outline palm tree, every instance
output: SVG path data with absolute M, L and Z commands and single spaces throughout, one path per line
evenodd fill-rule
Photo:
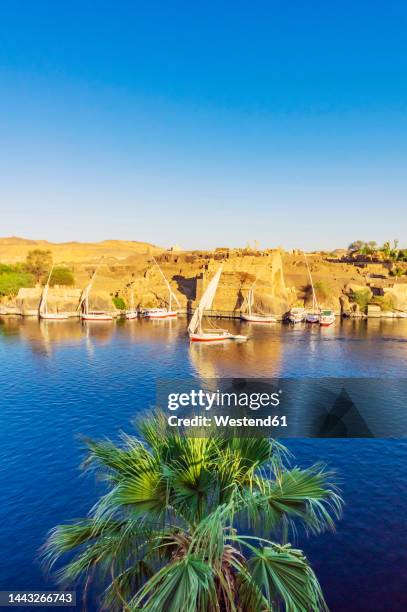
M 109 610 L 170 612 L 257 612 L 282 610 L 303 612 L 328 610 L 319 583 L 303 552 L 291 546 L 287 540 L 300 522 L 308 532 L 316 534 L 333 527 L 341 512 L 342 502 L 330 475 L 321 465 L 306 469 L 286 467 L 289 453 L 278 442 L 263 438 L 188 437 L 169 431 L 163 415 L 158 414 L 139 427 L 140 437 L 123 436 L 120 446 L 108 441 L 86 441 L 89 453 L 83 467 L 100 471 L 107 481 L 108 489 L 87 518 L 71 524 L 59 525 L 50 532 L 44 551 L 45 560 L 50 569 L 64 553 L 70 553 L 70 561 L 56 573 L 63 584 L 84 581 L 84 593 L 96 575 L 102 582 L 102 607 Z

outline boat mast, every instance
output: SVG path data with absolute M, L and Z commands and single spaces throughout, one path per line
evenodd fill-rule
M 202 321 L 203 315 L 205 310 L 210 308 L 212 304 L 217 288 L 222 270 L 222 263 L 219 268 L 209 283 L 201 298 L 197 307 L 190 321 L 188 328 L 189 333 L 202 333 Z
M 101 264 L 101 262 L 100 262 L 95 269 L 89 282 L 84 291 L 84 296 L 81 301 L 79 308 L 83 307 L 81 308 L 84 310 L 82 310 L 84 314 L 88 314 L 89 312 L 89 295 L 94 279 L 96 275 L 97 271 Z
M 153 255 L 152 258 L 160 273 L 167 287 L 169 294 L 169 311 L 171 311 L 172 305 L 172 300 L 173 298 L 176 302 L 179 307 L 181 305 L 180 304 L 177 297 L 174 292 L 173 292 L 169 283 L 166 277 L 160 267 Z
M 252 308 L 254 301 L 254 287 L 257 281 L 257 277 L 249 289 L 248 298 L 248 314 L 251 315 L 252 313 Z
M 318 310 L 318 305 L 314 288 L 313 280 L 312 277 L 308 263 L 307 256 L 306 258 L 306 254 L 304 251 L 304 257 L 309 277 L 312 291 L 313 303 L 313 310 Z

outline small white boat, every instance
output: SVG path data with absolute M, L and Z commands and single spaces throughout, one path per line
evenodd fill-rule
M 38 314 L 41 319 L 50 320 L 65 320 L 69 318 L 68 314 L 64 312 L 56 312 L 56 313 L 48 311 L 47 296 L 48 296 L 49 284 L 53 270 L 54 266 L 52 266 L 48 277 L 47 282 L 42 292 L 38 312 Z
M 254 287 L 257 281 L 257 278 L 250 288 L 247 299 L 247 312 L 241 313 L 240 318 L 245 321 L 249 322 L 258 323 L 271 323 L 276 322 L 276 318 L 273 314 L 257 313 L 253 312 L 252 309 L 254 302 Z
M 65 320 L 69 318 L 69 315 L 66 313 L 51 313 L 47 312 L 49 313 L 42 313 L 39 315 L 41 319 L 48 320 Z
M 320 314 L 320 320 L 319 322 L 321 326 L 328 326 L 332 325 L 335 321 L 335 315 L 334 311 L 330 310 L 322 310 Z
M 303 322 L 305 319 L 306 313 L 305 308 L 301 307 L 293 307 L 295 308 L 291 308 L 289 312 L 288 319 L 290 322 L 295 324 Z
M 163 319 L 171 317 L 177 317 L 178 313 L 179 312 L 171 310 L 164 308 L 149 308 L 142 311 L 142 316 L 146 318 L 157 319 Z
M 306 322 L 313 324 L 318 323 L 319 323 L 320 319 L 320 313 L 319 311 L 315 311 L 311 310 L 313 311 L 307 311 L 306 316 Z
M 207 329 L 202 329 L 202 320 L 205 310 L 210 309 L 215 295 L 222 271 L 222 264 L 216 273 L 209 283 L 199 302 L 199 303 L 190 321 L 188 328 L 189 337 L 191 342 L 221 342 L 229 340 L 237 340 L 242 341 L 247 340 L 247 336 L 233 334 L 227 330 L 214 327 Z
M 276 317 L 272 315 L 261 314 L 257 314 L 241 313 L 241 319 L 248 322 L 261 323 L 272 323 L 277 321 Z
M 137 310 L 127 310 L 125 314 L 125 318 L 129 320 L 134 319 L 135 319 L 138 317 L 138 313 Z
M 95 270 L 93 274 L 89 283 L 85 289 L 80 300 L 79 309 L 81 309 L 81 319 L 87 321 L 109 321 L 113 320 L 113 316 L 105 311 L 101 311 L 89 310 L 89 296 L 97 271 L 99 265 Z

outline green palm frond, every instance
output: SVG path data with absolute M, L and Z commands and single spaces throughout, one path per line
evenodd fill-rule
M 147 612 L 200 612 L 215 611 L 219 610 L 217 603 L 214 579 L 211 568 L 200 559 L 196 558 L 191 554 L 178 561 L 167 565 L 149 580 L 130 604 L 132 610 L 141 608 Z
M 282 546 L 273 545 L 268 547 L 252 549 L 253 555 L 248 562 L 252 579 L 264 595 L 268 602 L 283 602 L 287 612 L 320 612 L 327 609 L 318 580 L 301 550 L 292 549 L 290 545 Z
M 122 530 L 125 525 L 123 522 L 114 520 L 104 521 L 97 521 L 93 519 L 85 519 L 72 524 L 61 525 L 51 530 L 43 549 L 44 556 L 44 561 L 47 567 L 51 568 L 59 557 L 63 554 L 69 552 L 104 536 L 111 537 L 118 534 Z
M 319 533 L 327 529 L 334 529 L 335 522 L 341 515 L 343 501 L 338 492 L 337 487 L 333 481 L 333 474 L 325 471 L 323 467 L 318 465 L 311 468 L 303 470 L 296 468 L 282 472 L 278 481 L 273 483 L 268 482 L 264 488 L 264 492 L 267 498 L 271 510 L 275 517 L 300 518 L 308 529 L 314 533 Z

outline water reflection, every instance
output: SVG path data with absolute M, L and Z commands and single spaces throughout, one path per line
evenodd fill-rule
M 33 353 L 50 356 L 54 350 L 83 344 L 90 355 L 97 349 L 104 350 L 117 342 L 154 347 L 169 354 L 176 350 L 179 361 L 188 372 L 203 378 L 244 376 L 249 377 L 296 376 L 332 376 L 401 375 L 403 367 L 407 366 L 407 320 L 379 319 L 337 321 L 335 326 L 324 328 L 314 325 L 285 325 L 278 323 L 268 326 L 261 326 L 230 320 L 222 322 L 222 327 L 236 333 L 243 333 L 249 336 L 248 341 L 243 343 L 230 341 L 225 343 L 213 344 L 190 343 L 187 334 L 187 319 L 148 320 L 144 319 L 108 321 L 82 322 L 78 319 L 70 319 L 66 321 L 40 321 L 35 318 L 4 316 L 0 318 L 0 333 L 6 342 L 22 341 Z

